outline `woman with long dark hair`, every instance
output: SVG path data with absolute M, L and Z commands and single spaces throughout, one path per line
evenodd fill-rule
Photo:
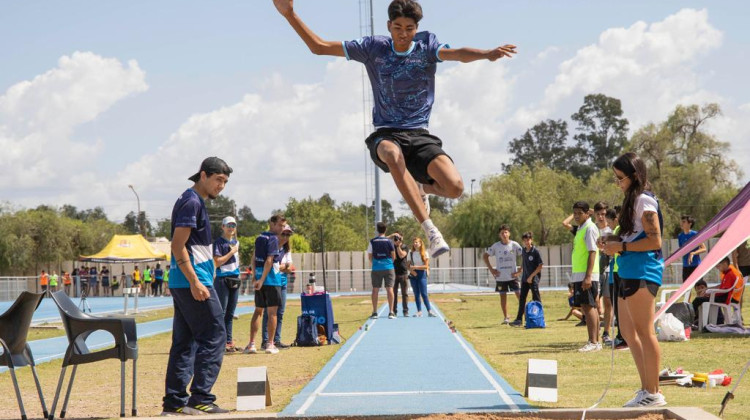
M 625 407 L 663 406 L 667 402 L 659 390 L 660 348 L 654 332 L 654 304 L 656 295 L 661 284 L 663 268 L 663 259 L 661 253 L 661 226 L 659 205 L 651 190 L 647 175 L 646 165 L 635 153 L 630 152 L 624 154 L 615 160 L 613 167 L 616 182 L 625 195 L 619 219 L 620 230 L 618 236 L 608 236 L 600 241 L 600 248 L 609 255 L 619 254 L 618 260 L 620 283 L 618 289 L 618 316 L 620 329 L 628 344 L 639 373 L 642 388 L 636 392 L 636 396 L 625 404 Z
M 409 253 L 407 263 L 410 273 L 409 278 L 413 293 L 417 309 L 416 317 L 422 317 L 422 301 L 428 312 L 428 317 L 437 317 L 436 313 L 432 310 L 427 291 L 427 285 L 429 269 L 429 259 L 423 242 L 420 237 L 415 237 L 413 241 L 411 249 Z

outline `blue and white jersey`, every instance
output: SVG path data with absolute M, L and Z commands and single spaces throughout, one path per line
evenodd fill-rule
M 291 253 L 286 250 L 284 247 L 279 249 L 279 254 L 275 257 L 274 261 L 274 265 L 280 268 L 281 265 L 292 264 Z M 288 274 L 279 270 L 279 277 L 281 280 L 281 287 L 287 286 L 288 282 Z
M 239 277 L 240 274 L 239 269 L 239 263 L 238 254 L 234 253 L 222 266 L 216 268 L 216 277 Z M 232 238 L 231 242 L 223 237 L 219 237 L 214 243 L 214 257 L 221 257 L 230 252 L 230 248 L 238 242 Z
M 171 221 L 171 233 L 173 237 L 176 227 L 189 227 L 191 232 L 185 245 L 192 265 L 198 279 L 205 287 L 213 287 L 214 266 L 212 248 L 212 237 L 208 214 L 203 199 L 191 188 L 185 191 L 178 199 L 174 206 Z M 172 254 L 169 278 L 169 288 L 189 288 L 189 282 L 178 266 L 175 256 Z
M 396 248 L 390 238 L 383 236 L 379 236 L 370 240 L 367 251 L 367 253 L 372 255 L 372 271 L 394 270 L 394 265 L 392 255 Z
M 351 41 L 341 42 L 347 59 L 360 62 L 365 65 L 371 84 L 374 100 L 373 123 L 376 128 L 387 128 L 410 129 L 427 128 L 434 99 L 436 64 L 441 61 L 437 54 L 442 47 L 451 48 L 446 44 L 440 44 L 434 34 L 425 31 L 416 34 L 409 49 L 401 53 L 394 51 L 392 38 L 385 36 L 370 36 Z
M 277 236 L 271 232 L 263 232 L 256 238 L 254 255 L 255 279 L 257 280 L 261 278 L 267 256 L 274 256 L 274 263 L 272 268 L 267 275 L 263 285 L 274 286 L 282 286 L 282 281 L 280 277 L 279 265 L 275 258 L 279 253 L 279 245 Z

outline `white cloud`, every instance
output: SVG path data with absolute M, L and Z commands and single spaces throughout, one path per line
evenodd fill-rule
M 646 122 L 663 118 L 678 104 L 712 101 L 719 99 L 717 95 L 704 89 L 700 76 L 695 69 L 698 59 L 722 45 L 723 34 L 709 23 L 707 10 L 683 9 L 659 22 L 650 24 L 640 21 L 626 28 L 610 28 L 600 35 L 597 43 L 580 48 L 573 57 L 561 63 L 555 80 L 545 88 L 544 97 L 538 105 L 526 105 L 521 107 L 510 121 L 513 126 L 522 129 L 542 119 L 558 114 L 563 106 L 567 109 L 576 109 L 585 95 L 591 93 L 602 93 L 621 99 L 625 113 L 631 122 L 631 127 L 637 127 Z
M 115 59 L 102 57 L 90 52 L 76 52 L 69 56 L 60 57 L 57 67 L 33 78 L 13 85 L 0 98 L 0 156 L 0 163 L 5 174 L 0 180 L 0 188 L 12 195 L 26 193 L 30 189 L 38 189 L 51 198 L 71 188 L 81 178 L 96 178 L 95 174 L 90 173 L 85 165 L 69 165 L 75 161 L 89 162 L 96 159 L 103 146 L 98 140 L 90 144 L 70 141 L 70 135 L 77 126 L 92 120 L 123 98 L 146 90 L 145 75 L 135 61 L 128 62 L 126 66 Z M 44 202 L 44 197 L 35 198 Z

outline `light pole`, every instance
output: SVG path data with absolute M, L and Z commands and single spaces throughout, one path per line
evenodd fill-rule
M 137 201 L 137 208 L 138 212 L 136 216 L 136 221 L 138 225 L 139 232 L 142 236 L 143 235 L 143 231 L 142 224 L 140 218 L 141 211 L 140 208 L 140 200 L 138 195 L 132 184 L 129 184 L 128 187 L 132 190 L 136 197 Z
M 477 179 L 471 179 L 470 188 L 470 198 L 473 198 L 473 185 L 476 180 Z

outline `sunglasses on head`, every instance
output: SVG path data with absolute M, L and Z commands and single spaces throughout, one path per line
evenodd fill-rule
M 229 223 L 229 224 L 224 225 L 225 227 L 230 228 L 236 228 L 237 225 L 233 223 Z

